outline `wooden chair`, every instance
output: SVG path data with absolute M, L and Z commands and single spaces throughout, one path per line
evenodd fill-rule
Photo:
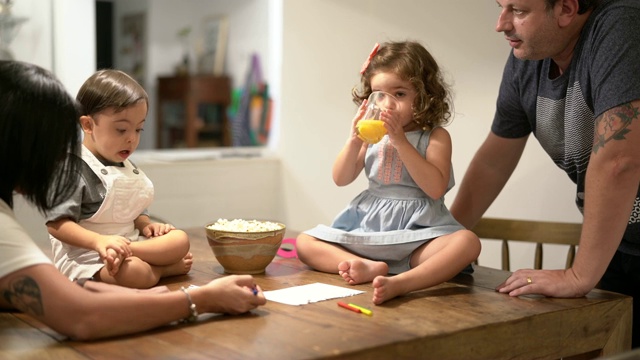
M 543 256 L 543 244 L 554 244 L 569 245 L 566 262 L 566 268 L 572 267 L 575 255 L 575 248 L 579 243 L 582 225 L 579 223 L 572 223 L 537 221 L 503 219 L 493 218 L 482 218 L 472 230 L 480 239 L 493 239 L 502 241 L 502 269 L 510 272 L 509 241 L 519 241 L 536 243 L 534 265 L 534 269 L 541 269 Z

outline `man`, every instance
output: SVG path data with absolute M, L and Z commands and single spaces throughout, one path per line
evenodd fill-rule
M 533 133 L 549 156 L 577 184 L 576 203 L 584 217 L 580 246 L 573 266 L 566 270 L 519 270 L 497 287 L 498 291 L 514 296 L 536 294 L 557 297 L 581 297 L 595 287 L 631 295 L 634 299 L 634 326 L 633 347 L 640 347 L 640 199 L 639 195 L 640 171 L 640 39 L 640 2 L 636 0 L 497 0 L 500 10 L 496 30 L 503 33 L 512 50 L 505 67 L 498 97 L 496 113 L 490 133 L 472 160 L 451 208 L 453 214 L 465 227 L 472 228 L 497 196 L 514 170 L 524 149 L 529 134 Z

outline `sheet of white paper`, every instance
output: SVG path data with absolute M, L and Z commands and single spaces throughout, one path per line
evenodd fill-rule
M 264 294 L 267 300 L 278 302 L 290 305 L 301 305 L 337 298 L 341 298 L 355 295 L 365 292 L 358 290 L 320 283 L 313 283 L 305 285 L 296 286 L 278 290 L 269 291 L 265 291 Z

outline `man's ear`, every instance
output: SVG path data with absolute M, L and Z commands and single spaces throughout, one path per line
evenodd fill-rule
M 579 5 L 579 0 L 560 0 L 559 4 L 561 7 L 561 11 L 558 18 L 558 25 L 562 28 L 569 26 L 575 19 L 578 15 Z
M 82 130 L 86 133 L 91 133 L 93 128 L 93 122 L 90 116 L 82 115 L 79 120 Z

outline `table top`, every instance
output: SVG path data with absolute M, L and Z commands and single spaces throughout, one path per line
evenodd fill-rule
M 169 325 L 140 334 L 90 342 L 70 341 L 38 322 L 20 313 L 0 312 L 0 358 L 77 359 L 138 359 L 142 358 L 227 359 L 261 358 L 268 359 L 350 358 L 357 359 L 390 358 L 492 358 L 561 358 L 580 354 L 585 358 L 616 354 L 631 349 L 631 297 L 593 289 L 586 297 L 575 299 L 556 299 L 539 296 L 512 297 L 495 292 L 494 287 L 508 277 L 508 272 L 477 266 L 473 275 L 460 275 L 446 283 L 397 298 L 377 306 L 371 303 L 372 289 L 370 284 L 351 286 L 346 284 L 339 275 L 313 271 L 298 260 L 276 257 L 263 274 L 255 275 L 256 281 L 265 291 L 318 282 L 361 290 L 365 293 L 344 299 L 334 299 L 301 306 L 292 306 L 272 301 L 248 314 L 236 316 L 213 314 L 200 315 L 196 324 Z M 209 248 L 204 229 L 188 230 L 191 239 L 194 264 L 190 274 L 165 279 L 162 283 L 173 290 L 190 285 L 202 285 L 225 274 Z M 373 310 L 372 316 L 351 312 L 336 305 L 341 300 L 355 303 Z

